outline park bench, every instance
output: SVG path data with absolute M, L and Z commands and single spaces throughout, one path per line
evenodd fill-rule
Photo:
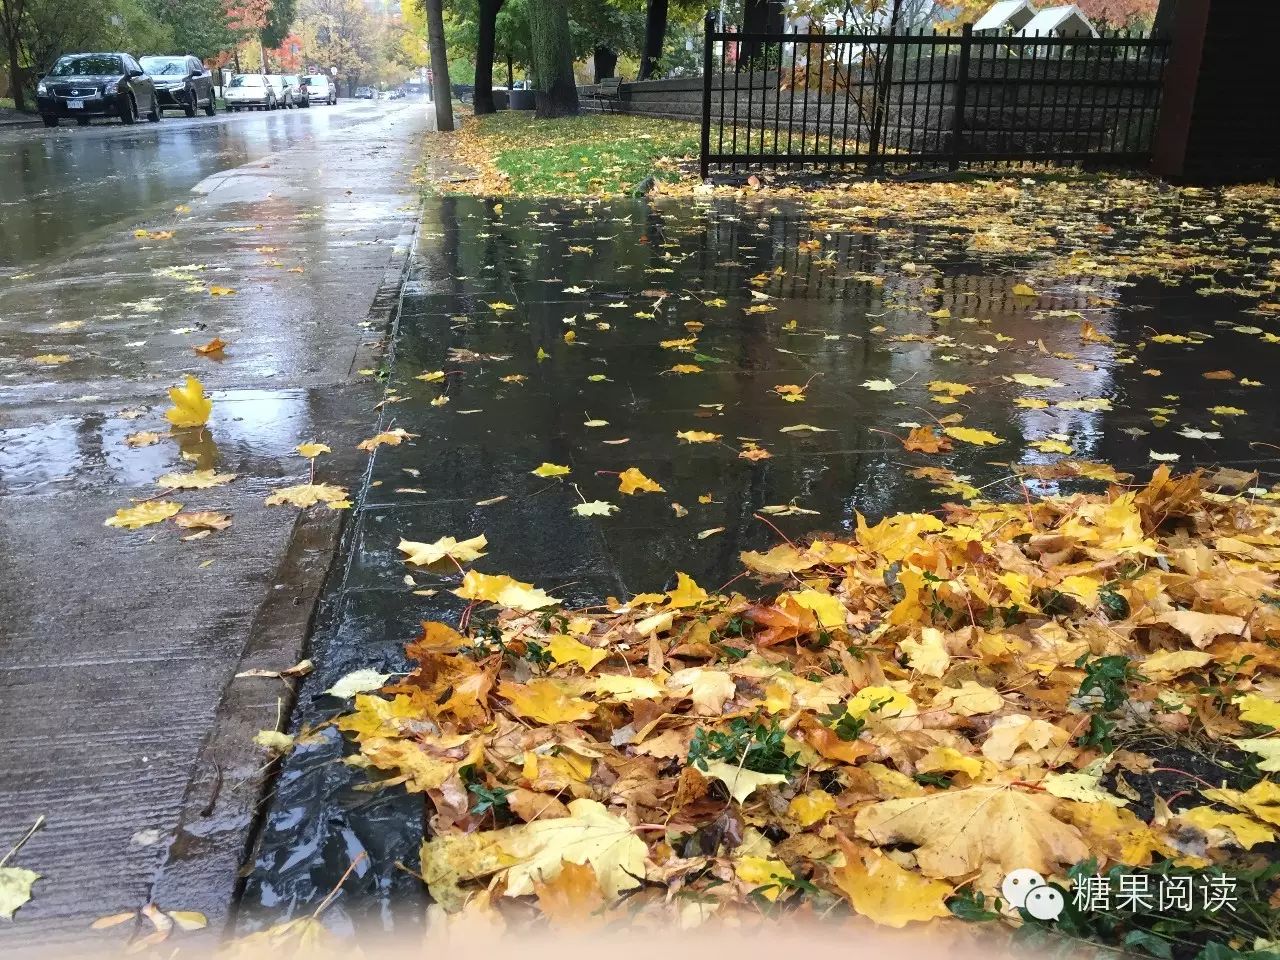
M 622 79 L 617 77 L 612 77 L 599 80 L 589 97 L 602 105 L 602 109 L 607 109 L 612 112 L 616 111 L 617 107 L 622 101 L 622 93 L 621 89 Z

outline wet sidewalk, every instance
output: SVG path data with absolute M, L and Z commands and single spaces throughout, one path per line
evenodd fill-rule
M 307 480 L 309 466 L 294 446 L 317 439 L 335 450 L 318 465 L 320 479 L 343 484 L 358 482 L 366 458 L 353 448 L 377 414 L 379 347 L 417 223 L 417 192 L 409 178 L 426 123 L 422 109 L 390 109 L 336 122 L 318 137 L 272 131 L 277 150 L 205 182 L 178 206 L 149 204 L 0 277 L 0 651 L 0 696 L 6 719 L 0 746 L 0 817 L 11 844 L 40 815 L 47 821 L 14 861 L 43 875 L 13 923 L 0 924 L 0 952 L 51 950 L 71 941 L 118 945 L 130 927 L 88 934 L 92 919 L 156 902 L 168 909 L 203 911 L 216 932 L 226 918 L 268 755 L 251 740 L 288 710 L 289 687 L 277 679 L 232 680 L 245 668 L 280 670 L 299 661 L 315 601 L 328 569 L 342 515 L 264 506 L 274 488 Z M 103 527 L 116 510 L 160 494 L 190 510 L 228 514 L 231 526 L 193 541 L 171 522 L 130 531 Z M 214 403 L 206 428 L 168 432 L 166 391 L 190 373 L 200 378 Z M 237 474 L 226 486 L 164 492 L 159 476 L 199 470 Z M 195 352 L 216 337 L 228 343 L 220 355 Z M 370 306 L 388 288 L 393 300 Z M 145 139 L 134 150 L 161 149 Z
M 574 609 L 670 587 L 678 570 L 712 590 L 738 578 L 741 553 L 817 533 L 851 536 L 858 522 L 974 498 L 1023 499 L 1023 480 L 1038 495 L 1099 488 L 1109 469 L 1145 478 L 1159 463 L 1261 471 L 1249 484 L 1265 489 L 1280 480 L 1274 374 L 1280 319 L 1258 305 L 1274 297 L 1265 277 L 1276 239 L 1275 200 L 1228 209 L 1208 194 L 1162 210 L 1075 209 L 1068 227 L 1033 229 L 1042 213 L 1032 198 L 1006 222 L 1052 243 L 975 243 L 981 220 L 941 209 L 906 219 L 857 204 L 805 209 L 763 198 L 597 202 L 442 199 L 430 202 L 398 328 L 380 429 L 409 431 L 403 443 L 376 448 L 343 575 L 329 596 L 316 637 L 317 672 L 304 683 L 295 730 L 310 730 L 346 706 L 321 692 L 352 669 L 404 670 L 402 648 L 428 619 L 458 624 L 467 603 L 452 594 L 458 571 L 404 565 L 398 542 L 486 536 L 488 553 L 474 569 L 534 583 Z M 309 735 L 286 762 L 247 903 L 272 918 L 315 905 L 361 852 L 368 853 L 329 914 L 334 923 L 420 923 L 423 893 L 412 871 L 423 829 L 422 797 L 360 790 L 365 774 L 337 764 L 345 749 L 332 727 Z M 1240 253 L 1194 279 L 1160 265 L 1176 254 L 1188 262 L 1217 245 Z M 1188 225 L 1184 242 L 1164 240 L 1178 221 L 1197 223 L 1207 215 L 1221 218 L 1213 238 Z M 634 468 L 661 491 L 620 492 L 621 475 Z M 903 448 L 910 432 L 926 426 L 933 452 Z M 551 478 L 533 473 L 544 463 L 566 468 Z M 744 579 L 733 586 L 749 594 L 763 587 Z

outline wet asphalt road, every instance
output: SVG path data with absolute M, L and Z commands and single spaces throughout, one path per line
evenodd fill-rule
M 114 120 L 96 119 L 86 128 L 64 124 L 57 128 L 31 127 L 0 128 L 0 232 L 0 273 L 14 266 L 34 263 L 110 224 L 145 214 L 153 205 L 181 202 L 193 186 L 208 176 L 308 142 L 338 136 L 387 108 L 364 101 L 342 101 L 338 105 L 268 112 L 222 113 L 210 118 L 200 113 L 194 119 L 168 112 L 160 123 L 125 126 Z
M 418 193 L 410 178 L 428 122 L 422 103 L 399 103 L 166 120 L 152 124 L 0 130 L 0 705 L 0 845 L 6 849 L 42 814 L 48 820 L 15 861 L 43 875 L 15 923 L 0 923 L 0 954 L 81 940 L 93 918 L 155 902 L 207 912 L 215 930 L 225 917 L 264 758 L 252 734 L 275 723 L 289 692 L 278 679 L 232 680 L 247 667 L 278 669 L 298 662 L 314 598 L 332 556 L 338 514 L 328 511 L 300 521 L 296 509 L 263 505 L 272 488 L 307 481 L 309 463 L 293 451 L 298 442 L 320 439 L 335 450 L 317 466 L 320 479 L 354 486 L 368 458 L 354 448 L 375 418 L 381 386 L 364 371 L 376 366 L 383 333 L 370 306 L 408 251 L 418 219 Z M 116 510 L 163 493 L 155 479 L 166 472 L 209 468 L 238 475 L 228 486 L 163 494 L 188 509 L 230 513 L 231 527 L 191 543 L 173 523 L 130 531 L 103 527 Z M 206 429 L 168 432 L 166 390 L 189 374 L 199 376 L 215 404 Z M 193 349 L 216 336 L 230 344 L 221 358 L 206 358 Z M 126 438 L 146 430 L 160 435 L 152 442 L 131 444 Z

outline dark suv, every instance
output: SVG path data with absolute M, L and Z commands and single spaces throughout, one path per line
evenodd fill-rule
M 92 116 L 118 116 L 124 124 L 133 124 L 143 112 L 152 123 L 161 120 L 161 108 L 152 80 L 132 56 L 124 53 L 88 53 L 62 56 L 37 84 L 38 109 L 46 126 L 56 127 L 60 119 L 74 117 L 80 125 L 87 125 Z
M 182 109 L 187 117 L 194 117 L 201 106 L 209 117 L 216 113 L 216 103 L 213 76 L 195 56 L 182 56 L 143 56 L 140 61 L 141 66 L 152 79 L 161 105 L 163 109 Z

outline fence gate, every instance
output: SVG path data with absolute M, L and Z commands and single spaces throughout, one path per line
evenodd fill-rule
M 714 12 L 707 17 L 704 54 L 701 166 L 704 179 L 713 168 L 795 167 L 850 167 L 871 170 L 948 168 L 979 165 L 1094 163 L 1115 166 L 1143 166 L 1148 162 L 1156 129 L 1168 40 L 1125 32 L 1095 37 L 975 35 L 969 25 L 960 31 L 877 34 L 799 33 L 744 33 L 722 25 Z

